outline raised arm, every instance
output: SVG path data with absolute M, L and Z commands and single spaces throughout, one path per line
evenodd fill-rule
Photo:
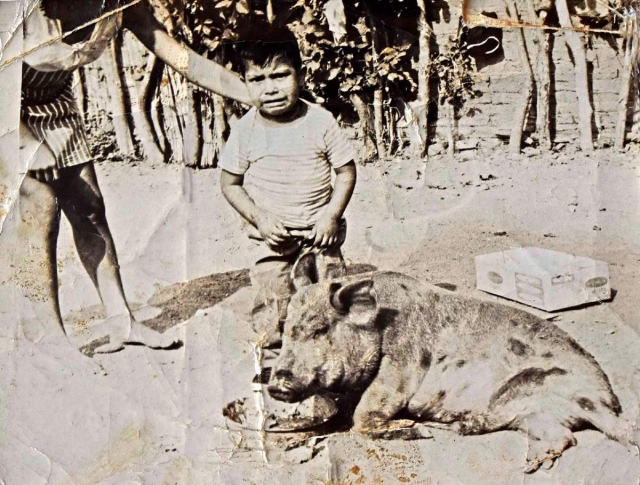
M 217 94 L 234 99 L 245 104 L 252 104 L 244 83 L 239 76 L 220 65 L 199 55 L 169 36 L 163 27 L 155 18 L 149 10 L 147 3 L 143 1 L 125 10 L 123 19 L 124 27 L 130 30 L 148 49 L 169 66 L 184 76 L 193 83 Z

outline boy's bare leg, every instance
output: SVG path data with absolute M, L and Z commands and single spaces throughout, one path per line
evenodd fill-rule
M 109 343 L 96 349 L 96 353 L 114 352 L 122 349 L 125 344 L 130 343 L 142 344 L 152 348 L 166 348 L 176 344 L 176 339 L 170 335 L 157 332 L 135 321 L 126 300 L 121 279 L 115 245 L 107 222 L 104 203 L 98 184 L 93 163 L 87 164 L 66 168 L 62 176 L 58 181 L 56 193 L 60 201 L 61 207 L 71 224 L 78 253 L 82 262 L 98 291 L 103 302 L 109 323 L 113 327 Z

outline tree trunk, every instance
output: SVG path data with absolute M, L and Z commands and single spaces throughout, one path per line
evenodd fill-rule
M 522 96 L 520 108 L 516 115 L 512 129 L 509 144 L 510 152 L 516 154 L 520 153 L 524 128 L 531 103 L 535 81 L 533 72 L 527 51 L 525 35 L 523 29 L 516 29 L 516 34 L 521 63 L 526 76 Z M 508 14 L 513 20 L 520 22 L 518 11 L 514 0 L 507 0 L 508 10 Z
M 386 116 L 388 137 L 387 156 L 390 157 L 397 151 L 396 148 L 400 146 L 399 136 L 397 132 L 397 118 L 394 112 L 394 108 L 390 106 L 386 111 Z
M 184 92 L 184 85 L 180 84 L 182 78 L 175 72 L 167 69 L 165 71 L 162 83 L 164 84 L 166 78 L 167 94 L 167 101 L 166 105 L 160 99 L 163 112 L 163 116 L 160 120 L 167 136 L 167 140 L 174 155 L 174 161 L 183 164 L 188 165 L 192 162 L 190 158 L 185 161 L 185 147 L 184 149 L 186 123 L 184 113 L 184 104 L 189 96 Z
M 430 47 L 430 40 L 432 31 L 429 25 L 429 21 L 426 8 L 426 0 L 418 0 L 418 5 L 420 9 L 419 24 L 419 49 L 418 70 L 417 74 L 418 80 L 418 101 L 421 106 L 422 116 L 417 116 L 418 124 L 419 145 L 417 149 L 419 157 L 427 157 L 428 137 L 428 122 L 430 95 L 431 50 Z
M 199 95 L 190 83 L 186 82 L 186 95 L 185 104 L 186 112 L 183 118 L 183 148 L 184 164 L 193 167 L 201 167 L 202 150 L 203 146 L 202 127 L 202 123 L 200 105 L 198 101 Z
M 216 95 L 212 95 L 213 117 L 214 155 L 214 159 L 212 159 L 210 166 L 217 167 L 217 161 L 224 146 L 226 135 L 228 128 L 225 110 L 225 102 L 223 97 Z
M 151 164 L 158 164 L 165 161 L 165 155 L 161 146 L 158 134 L 155 129 L 152 114 L 153 107 L 152 102 L 159 85 L 164 67 L 164 63 L 156 57 L 150 54 L 148 66 L 152 66 L 147 71 L 142 81 L 143 90 L 139 95 L 138 103 L 141 111 L 136 121 L 136 129 L 148 162 Z
M 532 34 L 537 41 L 540 54 L 534 74 L 535 82 L 537 90 L 536 121 L 536 134 L 541 147 L 547 150 L 551 150 L 552 146 L 550 111 L 550 97 L 551 81 L 550 77 L 551 69 L 550 64 L 551 54 L 550 33 L 542 29 L 531 29 Z M 532 22 L 538 21 L 539 25 L 544 26 L 547 12 L 541 11 L 539 17 L 536 13 L 533 2 L 527 1 L 528 14 Z
M 637 57 L 638 45 L 636 33 L 638 27 L 636 16 L 631 16 L 625 20 L 624 30 L 625 34 L 624 40 L 625 50 L 624 68 L 621 79 L 621 83 L 618 101 L 618 112 L 616 130 L 615 147 L 620 150 L 624 148 L 626 139 L 628 107 L 633 75 L 634 61 Z
M 581 148 L 585 152 L 593 152 L 593 134 L 592 125 L 593 109 L 591 105 L 586 54 L 585 47 L 581 35 L 577 32 L 570 30 L 565 30 L 566 41 L 572 53 L 575 65 L 575 69 L 576 89 L 579 107 L 579 117 L 580 139 Z M 556 0 L 555 5 L 561 27 L 573 28 L 568 7 L 566 0 Z
M 382 88 L 385 80 L 379 75 L 377 77 L 377 86 L 374 92 L 373 106 L 374 116 L 374 125 L 375 141 L 377 154 L 380 159 L 384 158 L 386 152 L 384 138 L 384 112 L 383 108 L 384 98 Z M 371 40 L 371 45 L 372 61 L 371 65 L 372 71 L 377 73 L 379 52 L 378 39 L 378 32 L 374 22 L 375 17 L 366 9 L 365 3 L 366 15 L 369 28 Z
M 384 124 L 383 101 L 383 93 L 381 88 L 375 90 L 374 95 L 374 100 L 373 104 L 374 108 L 374 123 L 376 146 L 378 157 L 382 159 L 385 155 L 384 132 Z
M 545 31 L 540 31 L 540 48 L 542 52 L 542 58 L 538 65 L 537 96 L 536 130 L 540 144 L 545 150 L 551 150 L 552 146 L 550 101 L 551 93 L 550 60 L 551 56 L 550 39 L 551 34 Z
M 360 93 L 354 93 L 349 97 L 358 115 L 360 124 L 360 138 L 364 141 L 365 149 L 364 161 L 372 160 L 376 151 L 376 146 L 374 138 L 375 131 L 372 116 L 371 108 L 365 101 Z
M 104 64 L 107 72 L 105 74 L 108 80 L 105 84 L 111 101 L 110 105 L 115 133 L 119 151 L 126 155 L 134 154 L 135 150 L 134 142 L 128 120 L 130 111 L 127 105 L 127 100 L 125 94 L 126 84 L 123 83 L 120 66 L 120 55 L 119 53 L 120 45 L 117 39 L 122 36 L 119 36 L 110 43 L 110 55 Z

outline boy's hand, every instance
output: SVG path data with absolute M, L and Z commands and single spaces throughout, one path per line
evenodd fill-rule
M 330 215 L 322 215 L 317 221 L 308 238 L 313 240 L 313 246 L 318 247 L 325 248 L 333 246 L 337 242 L 339 230 L 338 219 Z
M 276 247 L 285 242 L 290 236 L 289 232 L 283 225 L 281 221 L 272 214 L 266 212 L 261 214 L 257 220 L 257 226 L 256 226 L 262 237 L 269 246 Z

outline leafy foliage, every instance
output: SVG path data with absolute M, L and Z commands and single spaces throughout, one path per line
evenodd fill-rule
M 472 58 L 467 54 L 466 44 L 458 39 L 450 38 L 447 43 L 446 49 L 432 61 L 432 71 L 437 76 L 439 99 L 440 104 L 448 103 L 454 106 L 461 107 L 467 100 L 476 96 L 476 92 L 473 88 L 473 80 L 471 74 L 475 69 L 475 64 Z
M 319 101 L 337 95 L 346 100 L 353 93 L 366 93 L 382 87 L 387 91 L 412 93 L 416 89 L 411 66 L 410 43 L 386 46 L 377 54 L 374 47 L 376 33 L 366 1 L 358 0 L 344 0 L 347 13 L 347 35 L 336 42 L 327 20 L 324 7 L 328 0 L 299 0 L 279 12 L 279 22 L 283 19 L 298 38 L 306 70 L 306 87 L 315 94 Z M 160 0 L 170 17 L 171 27 L 175 34 L 198 52 L 213 57 L 223 58 L 222 43 L 236 40 L 243 24 L 250 22 L 253 16 L 266 16 L 266 1 L 232 0 L 221 0 L 212 2 L 204 0 Z M 400 14 L 409 2 L 401 0 L 393 0 L 388 4 Z

